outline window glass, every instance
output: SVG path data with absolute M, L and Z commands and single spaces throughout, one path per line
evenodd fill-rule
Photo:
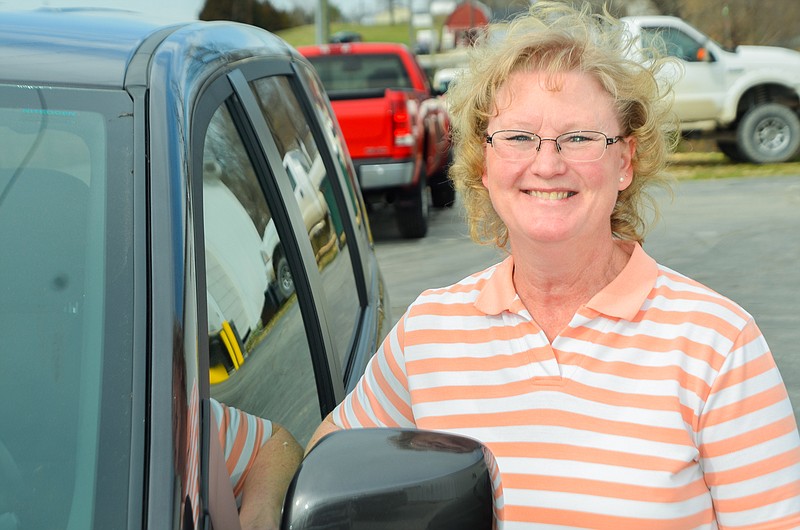
M 219 401 L 284 425 L 303 446 L 321 420 L 317 391 L 308 343 L 290 269 L 268 205 L 250 159 L 224 104 L 213 115 L 206 136 L 203 157 L 203 194 L 211 395 Z
M 362 197 L 357 191 L 355 170 L 350 162 L 349 164 L 348 152 L 345 140 L 337 121 L 331 111 L 326 98 L 324 89 L 317 81 L 315 76 L 311 75 L 303 68 L 300 73 L 311 92 L 312 104 L 322 126 L 323 132 L 327 138 L 336 162 L 340 167 L 343 174 L 347 176 L 345 180 L 346 192 L 350 197 L 351 204 L 354 209 L 354 217 L 357 228 L 368 231 L 369 225 L 364 220 L 364 214 L 365 210 Z
M 347 54 L 310 57 L 309 61 L 314 65 L 327 91 L 334 97 L 337 92 L 357 90 L 376 90 L 413 88 L 406 69 L 397 55 L 389 54 L 355 55 Z
M 334 331 L 333 336 L 335 351 L 342 364 L 346 365 L 360 312 L 360 304 L 341 211 L 336 200 L 333 180 L 337 178 L 335 173 L 329 175 L 302 108 L 286 77 L 271 77 L 258 80 L 253 83 L 260 106 L 276 142 L 285 167 L 294 185 L 294 197 L 301 210 L 307 234 L 311 243 L 322 278 L 327 302 L 331 306 L 328 314 L 335 320 L 328 323 Z
M 654 46 L 662 52 L 668 55 L 676 57 L 689 62 L 696 62 L 700 60 L 698 52 L 701 47 L 700 44 L 691 37 L 678 29 L 659 27 L 643 28 L 643 37 L 648 45 Z
M 118 496 L 127 497 L 129 448 L 130 383 L 111 374 L 129 374 L 131 359 L 129 317 L 132 305 L 132 269 L 120 263 L 120 257 L 130 255 L 130 185 L 125 176 L 131 174 L 132 119 L 119 119 L 132 111 L 130 97 L 123 92 L 0 86 L 0 290 L 0 332 L 5 363 L 0 371 L 0 499 L 0 528 L 89 528 L 104 521 L 116 528 L 127 507 L 105 496 L 110 488 Z M 103 515 L 106 503 L 112 504 L 117 513 Z

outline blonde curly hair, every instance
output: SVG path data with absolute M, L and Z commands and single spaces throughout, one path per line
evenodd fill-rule
M 677 141 L 675 119 L 671 111 L 671 87 L 656 76 L 668 59 L 657 55 L 654 49 L 643 52 L 634 48 L 634 43 L 623 24 L 608 13 L 593 14 L 588 3 L 577 9 L 561 2 L 539 1 L 533 4 L 528 13 L 515 19 L 506 26 L 492 25 L 469 51 L 469 65 L 448 89 L 447 98 L 451 111 L 454 157 L 449 174 L 464 203 L 471 236 L 476 242 L 505 248 L 508 241 L 507 228 L 493 208 L 488 192 L 482 182 L 488 121 L 494 112 L 497 91 L 512 73 L 519 71 L 540 71 L 552 76 L 569 70 L 592 75 L 614 99 L 616 112 L 622 128 L 622 136 L 636 138 L 636 148 L 633 158 L 633 181 L 619 196 L 610 220 L 612 232 L 616 238 L 642 242 L 647 228 L 644 212 L 647 207 L 657 216 L 657 206 L 645 188 L 654 184 L 669 188 L 669 179 L 664 173 L 669 153 Z

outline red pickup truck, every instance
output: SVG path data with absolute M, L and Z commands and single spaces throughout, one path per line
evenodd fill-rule
M 427 232 L 428 218 L 428 186 L 431 190 L 431 202 L 434 207 L 450 207 L 456 196 L 447 175 L 450 158 L 450 121 L 445 103 L 432 88 L 423 70 L 407 46 L 395 43 L 355 42 L 351 43 L 297 47 L 299 51 L 314 65 L 325 87 L 357 171 L 363 193 L 368 202 L 390 202 L 394 204 L 398 228 L 402 236 L 408 238 L 424 237 Z

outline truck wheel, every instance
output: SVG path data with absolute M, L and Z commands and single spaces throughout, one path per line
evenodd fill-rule
M 727 141 L 719 140 L 715 143 L 717 143 L 718 150 L 734 162 L 742 162 L 746 161 L 745 157 L 744 157 L 739 149 L 738 145 L 733 141 Z
M 395 204 L 395 209 L 397 225 L 401 236 L 408 239 L 413 238 L 421 238 L 426 235 L 428 227 L 428 212 L 427 189 L 424 179 L 420 179 L 419 183 L 410 194 L 400 196 Z
M 283 254 L 280 254 L 275 264 L 275 274 L 280 302 L 282 302 L 290 297 L 294 291 L 295 287 L 294 286 L 292 273 L 287 260 Z
M 792 158 L 800 147 L 800 120 L 793 110 L 783 105 L 771 103 L 755 106 L 747 112 L 741 120 L 737 129 L 737 141 L 739 150 L 744 158 L 753 163 L 777 163 L 784 162 Z
M 430 181 L 432 204 L 435 208 L 448 208 L 453 206 L 455 202 L 455 191 L 453 184 L 447 176 L 446 170 L 439 173 Z

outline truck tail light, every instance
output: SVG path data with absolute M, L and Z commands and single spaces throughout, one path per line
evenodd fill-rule
M 393 136 L 394 152 L 394 156 L 409 156 L 415 144 L 415 140 L 412 132 L 411 117 L 408 104 L 408 99 L 405 93 L 389 91 L 388 95 L 391 103 L 392 123 L 393 128 L 392 132 Z

